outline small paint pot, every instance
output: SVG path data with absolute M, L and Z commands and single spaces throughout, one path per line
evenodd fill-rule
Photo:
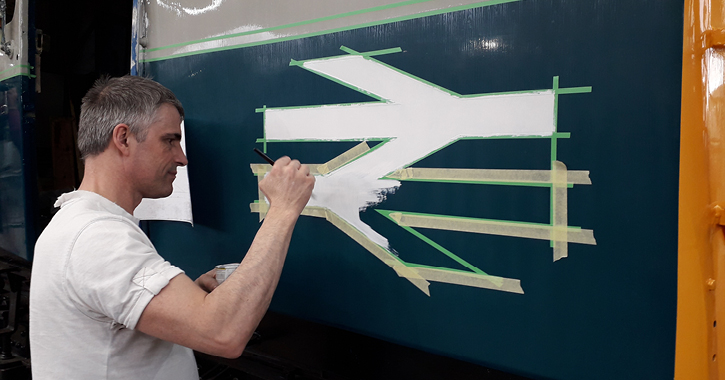
M 217 265 L 216 268 L 216 279 L 218 284 L 222 284 L 232 273 L 239 265 L 239 263 L 229 263 L 231 264 Z

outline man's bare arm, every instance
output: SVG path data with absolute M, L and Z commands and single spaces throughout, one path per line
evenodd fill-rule
M 314 183 L 314 177 L 309 175 L 309 169 L 296 162 L 285 157 L 278 159 L 272 170 L 260 184 L 260 188 L 270 201 L 270 208 L 246 256 L 234 273 L 209 294 L 183 274 L 175 277 L 164 289 L 149 302 L 136 327 L 138 331 L 209 354 L 233 358 L 240 355 L 268 307 L 280 276 L 293 230 L 300 213 L 309 199 Z

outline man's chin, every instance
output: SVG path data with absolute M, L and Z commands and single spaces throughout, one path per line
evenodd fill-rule
M 144 194 L 144 198 L 155 199 L 165 198 L 171 195 L 173 191 L 173 188 L 169 188 L 171 189 L 158 190 Z

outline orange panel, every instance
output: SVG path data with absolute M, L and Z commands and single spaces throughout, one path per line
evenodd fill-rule
M 723 31 L 725 10 L 723 0 L 686 0 L 685 5 L 684 24 L 680 179 L 679 216 L 679 246 L 677 332 L 675 379 L 718 379 L 725 374 L 725 361 L 717 357 L 717 347 L 725 347 L 725 334 L 717 334 L 716 320 L 718 316 L 725 316 L 725 277 L 720 276 L 725 270 L 725 240 L 719 216 L 715 216 L 716 204 L 725 207 L 725 152 L 721 135 L 725 112 L 725 87 L 723 83 L 723 66 L 725 62 L 725 35 Z

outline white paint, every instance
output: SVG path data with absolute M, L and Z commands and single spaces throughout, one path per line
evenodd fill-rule
M 313 196 L 308 205 L 326 207 L 357 228 L 378 245 L 389 247 L 386 239 L 360 220 L 359 212 L 382 201 L 387 193 L 394 192 L 400 185 L 399 181 L 378 179 L 396 170 L 407 166 L 463 137 L 522 136 L 551 136 L 554 130 L 554 92 L 550 90 L 534 93 L 483 96 L 464 98 L 406 75 L 376 61 L 351 55 L 340 57 L 308 61 L 303 64 L 305 68 L 317 73 L 326 75 L 385 99 L 386 103 L 366 103 L 291 109 L 267 109 L 265 116 L 266 139 L 271 140 L 326 140 L 394 138 L 381 147 L 341 168 L 317 179 Z
M 193 45 L 182 46 L 174 50 L 174 54 L 182 54 L 192 52 L 199 50 L 208 50 L 231 46 L 241 43 L 250 43 L 264 41 L 270 39 L 285 37 L 284 34 L 269 32 L 259 32 L 249 35 L 227 38 L 216 39 L 209 41 L 200 42 Z M 232 35 L 242 33 L 255 31 L 261 29 L 262 27 L 258 25 L 243 25 L 218 34 L 203 37 L 206 39 Z
M 137 208 L 134 211 L 134 216 L 142 220 L 167 220 L 187 222 L 193 224 L 193 219 L 190 194 L 189 186 L 188 171 L 186 166 L 177 168 L 177 176 L 173 183 L 173 191 L 171 195 L 165 198 L 154 199 L 144 198 Z M 183 120 L 181 124 L 182 138 L 180 142 L 183 151 L 186 155 L 185 140 L 185 129 Z
M 211 4 L 201 8 L 185 7 L 184 8 L 180 2 L 166 2 L 162 0 L 157 0 L 157 4 L 161 7 L 176 12 L 178 16 L 182 16 L 182 12 L 188 15 L 192 15 L 193 16 L 203 14 L 207 12 L 212 11 L 216 9 L 221 5 L 224 0 L 213 0 Z

